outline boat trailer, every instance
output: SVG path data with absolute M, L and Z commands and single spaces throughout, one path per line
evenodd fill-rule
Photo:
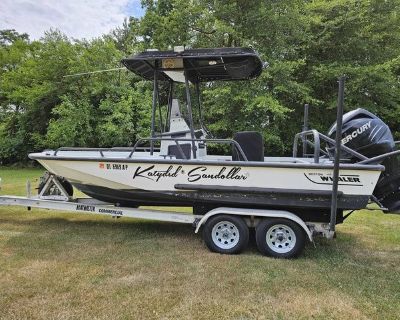
M 83 214 L 90 214 L 110 216 L 114 218 L 119 218 L 124 217 L 165 222 L 189 224 L 194 228 L 194 232 L 198 233 L 201 227 L 206 228 L 207 222 L 211 220 L 215 217 L 227 216 L 232 217 L 242 217 L 249 228 L 256 227 L 262 220 L 281 219 L 289 220 L 298 225 L 311 243 L 316 235 L 328 238 L 333 238 L 334 234 L 329 228 L 329 223 L 313 222 L 306 222 L 291 212 L 284 210 L 254 209 L 223 207 L 214 208 L 203 215 L 196 215 L 189 213 L 141 208 L 122 207 L 117 205 L 100 201 L 89 197 L 83 198 L 75 198 L 71 196 L 63 185 L 63 181 L 55 175 L 49 174 L 43 184 L 42 189 L 40 189 L 38 195 L 32 196 L 30 180 L 26 185 L 27 196 L 14 196 L 6 195 L 0 196 L 0 206 L 15 206 L 26 207 L 29 211 L 33 208 L 44 209 L 55 211 L 62 211 Z

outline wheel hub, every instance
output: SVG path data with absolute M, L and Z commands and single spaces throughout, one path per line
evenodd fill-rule
M 222 237 L 226 239 L 229 239 L 231 237 L 232 233 L 226 228 L 222 230 Z
M 239 241 L 239 231 L 235 224 L 229 221 L 221 221 L 214 226 L 212 230 L 212 239 L 215 245 L 222 249 L 228 250 L 234 247 Z
M 266 234 L 266 242 L 270 249 L 278 253 L 286 253 L 292 250 L 296 243 L 296 237 L 293 229 L 286 225 L 282 224 L 277 224 L 279 225 L 274 225 L 269 228 Z
M 286 241 L 286 239 L 285 235 L 281 232 L 277 232 L 276 237 L 275 236 L 276 241 L 283 242 L 285 239 Z

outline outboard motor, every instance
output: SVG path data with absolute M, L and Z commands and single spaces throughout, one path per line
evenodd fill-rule
M 394 151 L 395 147 L 393 136 L 388 126 L 379 118 L 370 112 L 360 108 L 343 114 L 342 137 L 342 144 L 370 158 L 376 156 L 389 152 Z M 336 129 L 336 123 L 334 123 L 327 134 L 333 139 L 335 139 Z M 345 152 L 342 152 L 342 158 L 352 159 L 351 155 Z
M 379 118 L 375 115 L 363 109 L 359 108 L 343 115 L 342 136 L 342 144 L 370 158 L 393 151 L 396 149 L 392 134 L 388 126 Z M 376 186 L 373 194 L 382 205 L 389 209 L 390 212 L 400 213 L 400 156 L 396 155 L 384 159 L 382 163 L 385 167 L 385 171 L 381 175 Z M 342 151 L 341 157 L 350 161 L 356 161 L 353 155 L 349 154 L 348 152 Z M 327 134 L 334 140 L 336 132 L 336 124 L 334 123 Z

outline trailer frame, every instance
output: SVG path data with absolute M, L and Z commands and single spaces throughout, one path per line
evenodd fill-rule
M 329 229 L 329 223 L 315 222 L 311 222 L 305 221 L 293 213 L 285 210 L 220 207 L 212 209 L 203 215 L 197 215 L 190 213 L 142 208 L 123 207 L 114 204 L 101 201 L 89 197 L 83 198 L 74 198 L 67 192 L 62 183 L 57 176 L 50 174 L 39 191 L 37 196 L 32 196 L 30 181 L 27 181 L 26 188 L 27 196 L 4 195 L 0 196 L 0 206 L 13 206 L 26 207 L 29 211 L 33 208 L 44 209 L 69 212 L 81 214 L 90 214 L 110 216 L 114 218 L 119 218 L 124 217 L 147 220 L 176 223 L 189 224 L 194 228 L 194 233 L 198 233 L 202 226 L 205 228 L 207 222 L 217 216 L 232 217 L 234 216 L 242 219 L 248 228 L 257 228 L 258 224 L 265 219 L 283 219 L 288 220 L 298 225 L 310 242 L 313 242 L 314 235 L 320 235 L 327 238 L 333 238 L 333 234 Z
M 197 215 L 173 211 L 145 209 L 146 208 L 134 208 L 117 206 L 91 198 L 69 198 L 68 200 L 62 199 L 48 199 L 49 196 L 45 199 L 39 197 L 29 197 L 5 195 L 0 197 L 0 206 L 15 206 L 26 207 L 29 211 L 32 208 L 44 209 L 77 213 L 103 215 L 107 215 L 116 218 L 124 217 L 148 220 L 179 223 L 190 224 L 195 228 L 195 233 L 199 232 L 200 228 L 210 217 L 223 214 L 228 215 L 234 215 L 243 217 L 249 227 L 255 227 L 260 218 L 284 218 L 292 221 L 296 223 L 303 229 L 310 241 L 313 241 L 313 233 L 308 226 L 325 225 L 325 223 L 304 222 L 301 218 L 290 212 L 285 210 L 252 209 L 228 207 L 219 207 L 211 210 L 204 215 Z

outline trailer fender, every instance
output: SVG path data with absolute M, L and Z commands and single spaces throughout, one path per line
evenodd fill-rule
M 236 215 L 245 216 L 263 217 L 278 218 L 284 218 L 293 221 L 303 228 L 311 242 L 313 241 L 312 234 L 310 230 L 307 226 L 304 221 L 294 214 L 288 211 L 280 210 L 257 209 L 235 208 L 224 207 L 220 207 L 211 210 L 201 218 L 198 222 L 196 226 L 195 233 L 199 233 L 198 232 L 202 224 L 208 220 L 212 216 L 220 214 Z

